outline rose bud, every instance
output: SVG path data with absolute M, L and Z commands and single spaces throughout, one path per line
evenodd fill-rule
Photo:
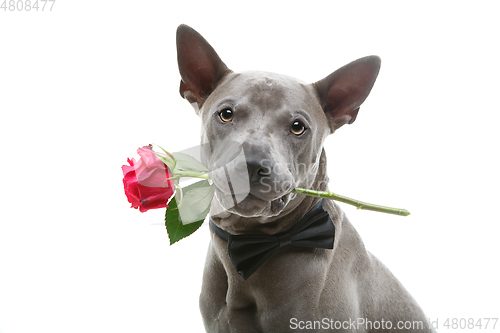
M 124 177 L 123 180 L 125 193 L 132 208 L 138 208 L 141 212 L 145 212 L 150 209 L 165 208 L 169 200 L 175 192 L 174 181 L 168 178 L 173 176 L 168 168 L 156 155 L 153 151 L 151 145 L 137 149 L 137 153 L 141 156 L 137 162 L 133 159 L 127 159 L 129 165 L 123 165 L 122 169 Z

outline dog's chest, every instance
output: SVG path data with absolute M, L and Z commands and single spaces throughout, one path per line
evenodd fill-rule
M 317 249 L 307 249 L 290 246 L 281 249 L 263 266 L 246 281 L 241 278 L 235 271 L 225 253 L 220 257 L 225 267 L 229 284 L 225 297 L 225 301 L 219 310 L 219 322 L 224 322 L 228 324 L 232 331 L 248 331 L 249 327 L 257 328 L 256 332 L 282 332 L 290 330 L 291 320 L 298 318 L 304 320 L 321 319 L 324 315 L 320 306 L 326 299 L 330 298 L 330 291 L 322 288 L 323 277 L 328 274 L 332 252 L 331 250 Z M 217 252 L 225 252 L 223 248 L 219 248 Z

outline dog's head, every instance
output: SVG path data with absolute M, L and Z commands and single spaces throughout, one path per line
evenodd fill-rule
M 298 200 L 291 192 L 294 187 L 312 188 L 317 185 L 316 175 L 319 168 L 323 142 L 326 137 L 345 124 L 351 124 L 356 118 L 359 108 L 370 92 L 380 69 L 380 58 L 372 56 L 359 59 L 339 69 L 320 81 L 310 84 L 282 75 L 260 72 L 235 73 L 226 66 L 205 39 L 193 29 L 182 24 L 177 31 L 178 64 L 181 76 L 180 95 L 191 103 L 202 120 L 202 161 L 211 171 L 211 177 L 217 188 L 215 195 L 218 204 L 227 212 L 246 217 L 274 217 L 298 204 L 289 202 Z

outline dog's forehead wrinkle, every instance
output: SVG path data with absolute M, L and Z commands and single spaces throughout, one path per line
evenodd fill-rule
M 248 103 L 252 103 L 252 105 L 257 105 L 262 108 L 278 108 L 287 103 L 291 105 L 296 102 L 303 101 L 304 97 L 310 93 L 305 84 L 294 78 L 278 74 L 266 72 L 259 72 L 255 71 L 240 74 L 233 82 L 236 83 L 235 92 L 243 98 L 246 98 Z M 296 95 L 304 95 L 297 99 Z
M 259 85 L 254 86 L 249 86 L 249 102 L 261 111 L 266 112 L 282 109 L 285 103 L 286 96 L 283 89 L 277 88 L 273 88 L 263 87 Z

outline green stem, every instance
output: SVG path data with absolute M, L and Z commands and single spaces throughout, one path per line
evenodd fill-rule
M 358 209 L 374 211 L 403 216 L 407 216 L 411 213 L 405 209 L 394 208 L 372 204 L 353 199 L 330 192 L 331 191 L 325 192 L 312 190 L 301 188 L 295 188 L 292 192 L 305 195 L 324 198 L 339 201 L 357 207 Z
M 210 180 L 210 176 L 209 175 L 205 173 L 201 173 L 196 171 L 190 171 L 174 169 L 172 172 L 173 175 L 183 177 L 190 177 L 203 179 L 208 180 Z

